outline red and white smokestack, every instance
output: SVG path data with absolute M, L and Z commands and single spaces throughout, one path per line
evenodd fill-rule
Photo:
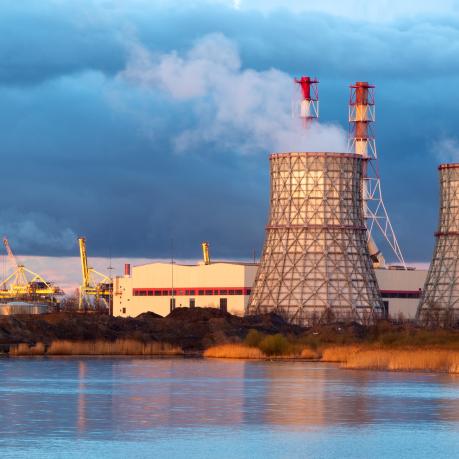
M 371 85 L 366 82 L 358 82 L 350 86 L 349 117 L 349 150 L 365 157 L 376 158 L 375 140 L 372 131 L 371 125 L 375 120 L 375 107 L 374 90 L 375 86 Z
M 362 156 L 365 158 L 373 159 L 377 159 L 375 139 L 372 130 L 372 123 L 375 122 L 375 103 L 374 92 L 375 86 L 371 85 L 367 82 L 357 82 L 350 86 L 349 115 L 349 151 Z M 370 254 L 374 267 L 379 268 L 385 267 L 385 259 L 381 252 L 378 248 L 372 236 L 372 231 L 375 225 L 379 225 L 375 221 L 374 209 L 370 211 L 369 202 L 374 200 L 375 189 L 374 188 L 374 180 L 368 177 L 369 169 L 366 165 L 363 180 L 364 213 L 368 232 L 368 246 Z
M 306 76 L 301 76 L 301 78 L 295 78 L 295 83 L 299 85 L 301 92 L 301 100 L 299 106 L 299 116 L 302 120 L 304 126 L 306 127 L 314 120 L 318 119 L 319 115 L 319 97 L 318 86 L 319 80 Z

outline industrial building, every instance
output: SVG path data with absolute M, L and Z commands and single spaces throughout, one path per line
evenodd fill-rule
M 245 314 L 258 267 L 256 263 L 222 262 L 217 261 L 208 265 L 202 263 L 194 265 L 186 265 L 166 263 L 154 263 L 137 266 L 126 265 L 124 276 L 119 276 L 114 279 L 113 315 L 125 317 L 134 317 L 145 312 L 152 312 L 165 316 L 175 307 L 207 307 L 226 308 L 228 312 L 241 316 Z M 402 270 L 401 269 L 375 269 L 375 271 L 385 311 L 393 318 L 397 319 L 401 316 L 407 319 L 414 319 L 422 288 L 428 271 L 415 269 Z
M 375 269 L 376 276 L 384 305 L 385 310 L 390 318 L 395 319 L 403 318 L 406 319 L 413 319 L 415 318 L 418 305 L 427 274 L 427 269 L 413 269 L 415 268 L 400 269 L 400 267 L 390 267 L 387 269 L 381 268 Z
M 0 303 L 0 316 L 5 315 L 34 315 L 43 314 L 53 311 L 48 304 L 35 303 L 22 301 L 12 301 L 7 303 Z
M 305 325 L 330 313 L 337 319 L 368 322 L 378 317 L 407 318 L 414 319 L 427 271 L 407 268 L 383 201 L 377 163 L 376 144 L 371 125 L 375 120 L 374 86 L 362 81 L 350 86 L 349 113 L 349 153 L 296 152 L 271 155 L 271 203 L 263 254 L 259 263 L 217 262 L 212 263 L 204 250 L 204 262 L 196 265 L 183 265 L 175 263 L 153 263 L 135 267 L 126 266 L 125 275 L 114 279 L 113 290 L 113 315 L 134 317 L 148 310 L 164 316 L 176 307 L 212 306 L 238 315 L 271 312 L 279 313 L 292 322 Z M 301 92 L 297 113 L 306 129 L 319 118 L 318 80 L 309 76 L 294 80 Z M 387 266 L 382 252 L 374 242 L 377 231 L 399 264 L 395 267 Z
M 207 264 L 203 263 L 196 265 L 186 265 L 174 263 L 154 263 L 137 266 L 125 265 L 125 276 L 114 278 L 113 315 L 134 317 L 144 312 L 150 311 L 160 315 L 165 316 L 176 307 L 216 307 L 234 314 L 242 315 L 246 309 L 256 271 L 258 265 L 253 263 L 219 262 Z

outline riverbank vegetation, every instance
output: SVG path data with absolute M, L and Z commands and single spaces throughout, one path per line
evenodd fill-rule
M 394 332 L 389 324 L 379 324 L 380 330 L 376 327 L 372 334 L 350 340 L 347 334 L 333 336 L 319 331 L 301 336 L 265 335 L 255 330 L 250 330 L 242 344 L 218 346 L 206 350 L 203 356 L 224 358 L 297 359 L 339 363 L 343 368 L 400 371 L 430 371 L 452 373 L 459 373 L 459 336 L 456 330 L 424 330 L 406 326 Z
M 303 359 L 337 363 L 346 368 L 363 368 L 391 370 L 459 372 L 459 329 L 448 328 L 425 329 L 408 322 L 400 321 L 396 323 L 385 321 L 369 326 L 355 324 L 318 324 L 312 327 L 304 328 L 290 324 L 274 314 L 244 317 L 239 317 L 211 308 L 178 308 L 165 318 L 152 313 L 142 314 L 135 318 L 122 318 L 99 314 L 60 313 L 37 316 L 0 316 L 0 353 L 11 356 L 36 355 L 197 355 L 216 358 L 269 359 Z
M 9 356 L 23 356 L 44 355 L 59 356 L 82 355 L 141 355 L 148 356 L 159 355 L 163 356 L 178 355 L 182 355 L 183 351 L 180 347 L 172 345 L 168 343 L 156 342 L 145 342 L 129 339 L 118 339 L 114 341 L 95 340 L 79 341 L 58 340 L 53 341 L 48 345 L 41 342 L 32 345 L 25 343 L 14 344 L 9 347 Z
M 267 355 L 258 348 L 242 344 L 219 345 L 208 349 L 204 353 L 204 357 L 221 358 L 252 359 L 296 359 L 338 363 L 344 368 L 353 369 L 362 369 L 396 371 L 421 371 L 459 373 L 459 351 L 440 348 L 427 349 L 417 348 L 393 348 L 375 347 L 371 345 L 352 346 L 348 345 L 327 347 L 314 350 L 307 347 L 303 348 L 301 352 L 284 354 L 278 353 Z

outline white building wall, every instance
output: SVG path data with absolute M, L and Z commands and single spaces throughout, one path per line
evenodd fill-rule
M 166 317 L 170 312 L 171 291 L 174 289 L 175 307 L 189 307 L 191 298 L 195 300 L 195 307 L 220 307 L 220 299 L 225 298 L 227 302 L 227 311 L 233 314 L 243 315 L 248 302 L 249 292 L 255 277 L 257 265 L 251 264 L 216 262 L 209 265 L 183 265 L 167 263 L 154 263 L 132 267 L 131 276 L 119 277 L 115 278 L 113 309 L 113 314 L 119 316 L 134 317 L 144 312 L 150 311 Z M 163 290 L 160 296 L 158 290 Z M 213 293 L 208 295 L 209 290 Z
M 220 298 L 227 298 L 227 312 L 239 315 L 243 315 L 249 299 L 248 291 L 253 285 L 257 268 L 256 264 L 231 263 L 227 262 L 216 262 L 209 265 L 200 264 L 196 265 L 184 265 L 165 263 L 154 263 L 132 267 L 131 276 L 116 277 L 114 283 L 113 314 L 117 316 L 133 317 L 148 311 L 164 316 L 170 314 L 170 294 L 158 296 L 152 295 L 139 296 L 133 293 L 138 289 L 167 289 L 171 291 L 174 286 L 176 307 L 189 307 L 191 299 L 195 299 L 195 307 L 220 307 Z M 384 301 L 388 303 L 388 313 L 393 318 L 398 318 L 401 314 L 406 318 L 414 318 L 419 300 L 419 296 L 427 274 L 427 270 L 404 270 L 376 269 L 376 276 Z M 198 290 L 210 290 L 243 290 L 243 294 L 214 294 L 210 295 L 198 294 Z M 186 291 L 195 290 L 194 295 Z
M 396 319 L 401 315 L 407 319 L 414 319 L 419 301 L 420 294 L 423 288 L 427 274 L 427 270 L 403 270 L 381 269 L 376 269 L 376 275 L 381 293 L 384 301 L 388 303 L 388 311 L 390 317 Z

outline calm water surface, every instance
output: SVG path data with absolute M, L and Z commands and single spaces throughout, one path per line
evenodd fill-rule
M 21 359 L 0 359 L 0 457 L 49 458 L 101 458 L 187 457 L 237 458 L 241 457 L 367 458 L 459 458 L 459 377 L 445 375 L 342 370 L 333 365 L 298 362 L 256 362 L 194 359 L 80 358 L 25 358 Z

